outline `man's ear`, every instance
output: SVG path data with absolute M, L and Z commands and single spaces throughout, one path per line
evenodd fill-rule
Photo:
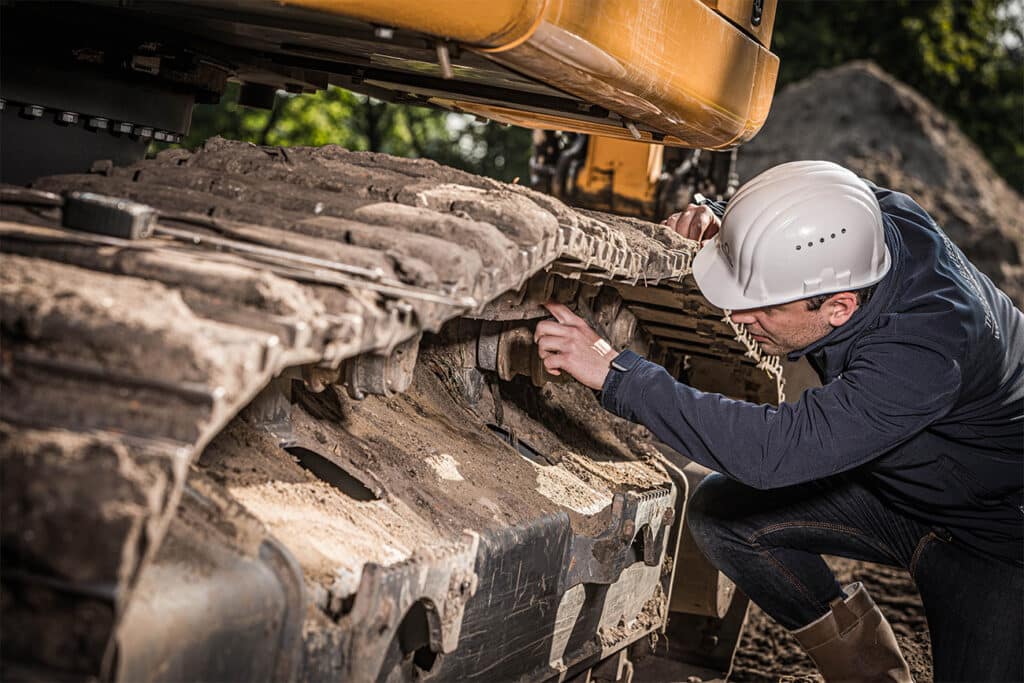
M 823 311 L 829 324 L 834 327 L 838 327 L 846 323 L 853 315 L 859 307 L 856 293 L 846 291 L 834 294 L 827 300 L 823 306 Z

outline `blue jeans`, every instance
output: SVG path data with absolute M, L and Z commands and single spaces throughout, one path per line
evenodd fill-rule
M 1024 681 L 1024 570 L 1005 562 L 983 558 L 955 543 L 945 529 L 931 528 L 892 509 L 850 475 L 773 490 L 757 490 L 715 473 L 705 479 L 693 495 L 686 515 L 692 534 L 706 556 L 762 609 L 788 630 L 798 629 L 827 613 L 829 601 L 841 595 L 840 585 L 820 555 L 825 554 L 907 568 L 921 594 L 931 637 L 935 681 Z

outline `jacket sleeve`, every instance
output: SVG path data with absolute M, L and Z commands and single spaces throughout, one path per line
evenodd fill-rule
M 621 417 L 643 424 L 659 439 L 699 463 L 750 486 L 761 489 L 777 488 L 826 477 L 861 465 L 893 449 L 947 413 L 958 399 L 961 384 L 960 365 L 929 340 L 905 338 L 862 344 L 841 377 L 827 385 L 805 391 L 798 401 L 775 407 L 734 400 L 719 394 L 701 392 L 672 378 L 662 367 L 634 356 L 628 369 L 610 371 L 601 395 L 602 406 Z

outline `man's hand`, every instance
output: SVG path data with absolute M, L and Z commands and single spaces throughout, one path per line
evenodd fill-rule
M 589 327 L 587 323 L 563 304 L 551 302 L 544 305 L 556 320 L 546 320 L 539 323 L 536 328 L 534 338 L 546 370 L 553 375 L 559 375 L 563 369 L 584 385 L 596 390 L 600 390 L 609 371 L 611 361 L 617 354 L 608 343 Z
M 703 241 L 712 237 L 718 232 L 720 225 L 720 220 L 709 207 L 690 204 L 685 211 L 673 214 L 662 223 L 683 237 L 698 241 Z

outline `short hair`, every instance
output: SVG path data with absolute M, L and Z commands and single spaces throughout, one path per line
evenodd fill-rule
M 871 299 L 878 284 L 856 290 L 852 290 L 856 296 L 858 305 L 862 306 L 868 303 Z M 805 299 L 808 310 L 812 311 L 820 309 L 823 304 L 836 293 L 813 296 Z

